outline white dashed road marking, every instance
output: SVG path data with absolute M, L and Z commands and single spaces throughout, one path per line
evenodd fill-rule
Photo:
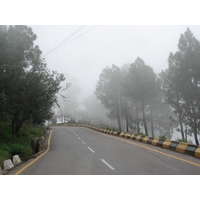
M 93 151 L 89 146 L 88 149 L 94 153 L 95 153 L 94 149 Z
M 115 168 L 114 168 L 103 159 L 101 159 L 102 162 L 107 165 L 110 169 L 115 170 Z

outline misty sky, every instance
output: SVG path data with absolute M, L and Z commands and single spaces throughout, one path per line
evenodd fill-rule
M 37 37 L 35 44 L 39 45 L 40 48 L 44 54 L 56 46 L 62 41 L 79 28 L 82 28 L 75 35 L 66 41 L 67 44 L 55 50 L 45 57 L 49 69 L 54 70 L 60 73 L 64 73 L 68 82 L 74 82 L 78 83 L 82 91 L 80 96 L 85 97 L 92 94 L 95 88 L 96 83 L 102 70 L 107 66 L 111 67 L 112 63 L 122 68 L 123 64 L 132 63 L 139 57 L 143 59 L 147 65 L 151 66 L 156 73 L 160 73 L 162 69 L 166 69 L 168 65 L 167 60 L 170 52 L 177 52 L 177 46 L 180 35 L 185 32 L 187 27 L 191 30 L 196 38 L 200 41 L 200 26 L 175 26 L 164 25 L 160 26 L 156 25 L 139 25 L 141 26 L 133 25 L 101 25 L 95 26 L 69 25 L 33 25 L 32 28 Z

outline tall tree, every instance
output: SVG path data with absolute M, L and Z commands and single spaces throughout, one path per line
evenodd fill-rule
M 50 118 L 51 112 L 51 107 L 57 102 L 56 93 L 58 93 L 61 88 L 60 83 L 65 80 L 64 76 L 55 72 L 51 72 L 47 68 L 45 61 L 41 58 L 41 51 L 37 45 L 35 47 L 34 42 L 36 35 L 32 31 L 32 29 L 26 26 L 10 26 L 7 30 L 0 28 L 0 42 L 3 42 L 2 49 L 3 49 L 0 53 L 0 76 L 0 102 L 3 106 L 0 107 L 0 112 L 6 112 L 12 117 L 12 130 L 14 134 L 17 134 L 20 128 L 25 121 L 29 121 L 36 124 L 44 122 L 44 120 Z M 3 36 L 4 41 L 1 40 Z
M 171 118 L 172 123 L 176 121 L 178 121 L 179 122 L 182 139 L 185 140 L 184 132 L 184 128 L 183 126 L 185 117 L 184 116 L 184 111 L 182 102 L 184 102 L 181 92 L 182 88 L 181 80 L 180 79 L 180 75 L 178 71 L 176 71 L 176 62 L 173 62 L 173 57 L 174 57 L 171 53 L 170 56 L 168 60 L 169 62 L 169 68 L 164 71 L 161 72 L 160 75 L 162 82 L 162 88 L 163 92 L 165 95 L 165 102 L 166 102 L 172 107 L 177 118 L 177 120 L 173 118 Z
M 122 74 L 120 68 L 114 65 L 113 64 L 111 68 L 107 67 L 103 69 L 102 73 L 100 75 L 99 80 L 97 83 L 95 93 L 97 97 L 101 102 L 104 106 L 106 108 L 110 111 L 107 115 L 112 119 L 117 119 L 118 123 L 119 131 L 121 132 L 122 129 L 121 124 L 121 102 L 122 104 L 121 95 L 121 84 Z
M 199 83 L 200 79 L 199 77 L 200 73 L 200 43 L 193 35 L 189 28 L 184 34 L 181 34 L 178 45 L 178 51 L 174 54 L 170 53 L 169 59 L 169 67 L 167 73 L 169 77 L 170 84 L 169 85 L 168 93 L 171 93 L 167 97 L 172 100 L 170 103 L 174 108 L 179 117 L 182 121 L 182 122 L 179 119 L 181 127 L 181 122 L 190 127 L 190 132 L 194 133 L 194 136 L 196 144 L 199 145 L 199 141 L 198 140 L 197 135 L 199 131 L 200 117 L 200 99 L 199 95 L 200 91 L 200 87 Z M 169 96 L 174 93 L 172 97 Z M 184 138 L 183 132 L 182 137 Z
M 128 89 L 130 95 L 134 100 L 135 101 L 140 103 L 142 108 L 143 122 L 145 132 L 146 136 L 148 133 L 146 117 L 145 109 L 146 105 L 149 105 L 150 101 L 151 98 L 156 95 L 157 90 L 156 85 L 156 76 L 151 67 L 145 64 L 145 63 L 142 59 L 138 57 L 129 69 L 129 73 L 127 75 L 127 79 L 126 86 Z

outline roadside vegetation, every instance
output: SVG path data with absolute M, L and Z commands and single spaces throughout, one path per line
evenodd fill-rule
M 8 122 L 2 122 L 1 120 L 0 125 L 0 166 L 4 167 L 3 166 L 3 161 L 7 159 L 11 159 L 13 155 L 19 155 L 21 159 L 22 160 L 26 160 L 30 159 L 35 152 L 33 140 L 36 138 L 44 135 L 46 131 L 46 127 L 43 125 L 28 125 L 24 124 L 20 130 L 18 135 L 17 136 L 13 134 L 12 135 L 11 122 L 7 121 Z
M 148 136 L 155 137 L 156 134 L 162 138 L 171 138 L 175 130 L 180 131 L 182 141 L 186 141 L 188 135 L 193 136 L 196 145 L 199 145 L 200 119 L 200 100 L 199 96 L 200 92 L 200 81 L 199 77 L 200 71 L 200 43 L 194 36 L 189 27 L 183 34 L 181 34 L 178 43 L 178 51 L 174 53 L 170 52 L 168 59 L 168 68 L 159 74 L 155 73 L 152 67 L 145 63 L 142 58 L 138 57 L 133 63 L 124 65 L 121 68 L 113 64 L 111 67 L 104 68 L 99 77 L 96 87 L 95 94 L 97 98 L 107 110 L 107 116 L 111 119 L 117 121 L 119 132 L 124 131 L 128 132 L 130 130 L 138 134 L 141 132 Z
M 33 32 L 31 28 L 26 26 L 21 25 L 19 26 L 0 26 L 0 104 L 0 166 L 4 160 L 16 154 L 20 155 L 22 159 L 26 159 L 30 158 L 33 152 L 33 139 L 45 134 L 45 126 L 43 125 L 45 121 L 51 119 L 53 114 L 52 109 L 53 106 L 58 105 L 57 95 L 61 89 L 64 90 L 68 88 L 68 84 L 63 89 L 60 85 L 65 79 L 64 75 L 60 74 L 55 71 L 51 71 L 47 68 L 47 64 L 42 56 L 42 52 L 37 45 L 33 45 L 37 37 Z

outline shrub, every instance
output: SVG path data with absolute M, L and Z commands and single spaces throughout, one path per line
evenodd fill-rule
M 164 133 L 164 135 L 160 135 L 159 138 L 162 139 L 167 139 L 167 137 Z
M 9 159 L 11 159 L 13 155 L 19 155 L 23 161 L 31 158 L 33 152 L 31 142 L 33 138 L 39 137 L 45 134 L 45 126 L 36 126 L 24 125 L 20 131 L 18 136 L 12 134 L 11 127 L 11 123 L 4 122 L 0 122 L 0 165 L 2 165 L 4 160 Z
M 6 151 L 2 150 L 0 150 L 0 165 L 3 169 L 3 164 L 4 160 L 6 160 L 10 158 L 10 154 Z
M 178 138 L 174 141 L 181 142 L 187 143 L 187 142 L 186 138 L 185 140 Z
M 142 133 L 138 133 L 138 135 L 146 136 L 146 135 Z

